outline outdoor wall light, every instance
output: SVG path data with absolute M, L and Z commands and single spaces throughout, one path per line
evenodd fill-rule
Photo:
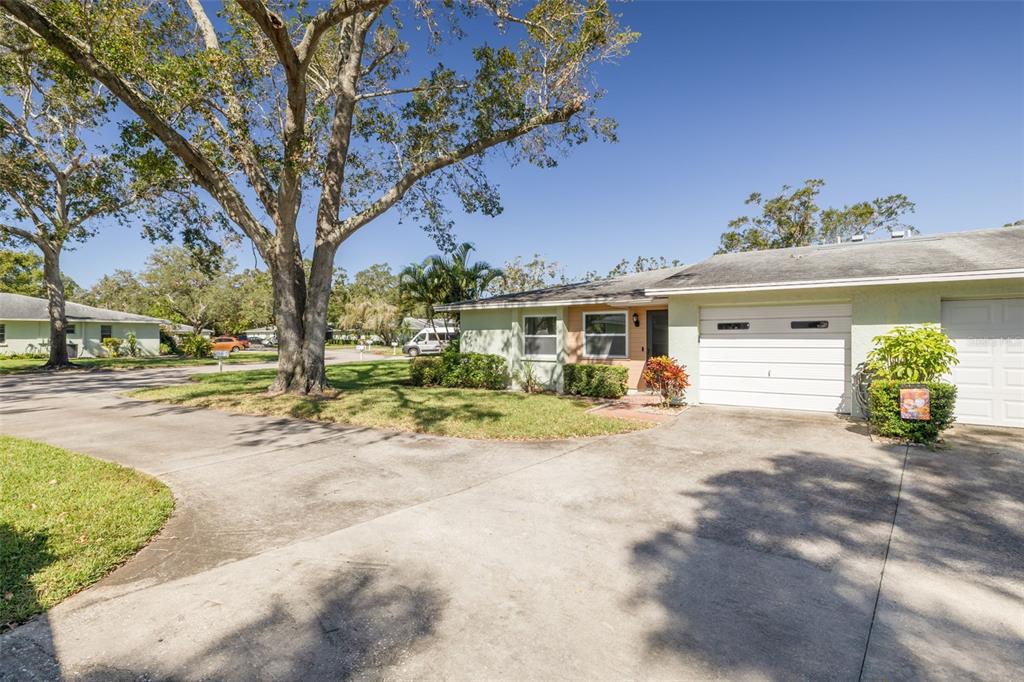
M 639 327 L 640 323 L 640 319 L 638 313 L 634 312 L 632 315 L 632 320 L 635 327 Z

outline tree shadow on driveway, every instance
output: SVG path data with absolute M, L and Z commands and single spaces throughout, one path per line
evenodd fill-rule
M 733 470 L 706 478 L 698 489 L 678 493 L 700 504 L 693 526 L 670 525 L 632 546 L 632 561 L 644 585 L 635 595 L 636 604 L 656 603 L 664 615 L 663 625 L 647 635 L 647 656 L 685 667 L 684 675 L 789 679 L 858 679 L 864 659 L 895 506 L 903 451 L 878 449 L 876 457 L 845 457 L 807 451 L 775 455 L 751 469 Z M 948 475 L 960 485 L 931 485 L 925 494 L 904 496 L 899 511 L 926 516 L 892 551 L 905 564 L 921 563 L 931 569 L 998 571 L 1007 580 L 1019 576 L 1020 565 L 1006 561 L 1007 551 L 1019 554 L 1024 546 L 1021 527 L 1011 528 L 1011 518 L 973 507 L 980 500 L 989 500 L 997 507 L 1014 499 L 1013 485 L 994 476 L 962 481 L 954 468 Z M 969 622 L 955 622 L 952 629 L 996 664 L 1006 665 L 1017 645 L 1010 634 Z M 911 661 L 920 655 L 921 638 L 887 632 L 880 654 L 891 660 Z M 947 636 L 952 628 L 941 609 L 904 604 L 926 632 Z M 970 535 L 940 543 L 947 521 L 967 515 L 975 531 L 1000 537 L 1000 542 L 974 542 Z M 963 658 L 955 674 L 977 675 L 985 672 L 980 656 Z M 892 679 L 906 676 L 911 667 L 887 667 L 882 676 Z M 872 635 L 872 650 L 883 644 Z M 966 554 L 972 554 L 970 567 L 963 562 Z M 920 668 L 908 676 L 926 674 Z
M 63 676 L 90 682 L 149 679 L 278 680 L 345 680 L 377 674 L 429 642 L 444 611 L 446 598 L 429 578 L 370 564 L 332 570 L 329 577 L 321 576 L 315 589 L 290 590 L 284 583 L 270 595 L 252 594 L 244 610 L 238 611 L 239 601 L 188 608 L 187 602 L 177 606 L 183 610 L 160 617 L 155 625 L 151 613 L 134 625 L 103 623 L 109 644 L 91 655 L 61 666 Z M 30 677 L 33 670 L 52 670 L 52 662 L 35 652 L 34 657 L 22 657 L 20 671 Z M 118 643 L 117 628 L 131 628 L 136 631 L 124 634 L 130 644 Z M 227 623 L 218 622 L 219 612 Z

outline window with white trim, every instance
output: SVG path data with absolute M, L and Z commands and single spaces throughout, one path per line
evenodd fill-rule
M 112 325 L 101 325 L 100 330 L 100 341 L 113 337 L 112 329 Z
M 557 316 L 551 315 L 526 315 L 524 319 L 524 355 L 533 357 L 546 356 L 555 356 L 557 352 Z
M 584 313 L 584 356 L 592 358 L 627 358 L 627 312 L 596 312 L 594 313 Z
M 5 343 L 6 341 L 6 324 L 0 324 L 0 344 Z
M 67 335 L 72 335 L 76 333 L 76 328 L 75 324 L 67 324 L 65 330 Z

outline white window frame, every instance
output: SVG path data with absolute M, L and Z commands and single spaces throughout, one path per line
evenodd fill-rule
M 6 345 L 6 323 L 0 323 L 0 344 Z
M 558 352 L 558 321 L 559 323 L 558 315 L 553 313 L 548 313 L 544 314 L 531 314 L 523 315 L 523 357 L 527 359 L 550 359 L 557 358 Z M 551 354 L 531 354 L 526 352 L 526 344 L 527 338 L 555 338 L 555 352 Z M 526 334 L 527 327 L 526 320 L 533 318 L 550 318 L 555 319 L 555 333 L 551 334 Z
M 629 359 L 629 331 L 630 317 L 627 310 L 596 310 L 583 313 L 582 328 L 583 339 L 582 350 L 584 358 L 593 359 Z M 598 337 L 603 337 L 608 336 L 612 337 L 625 336 L 625 342 L 624 355 L 592 355 L 587 352 L 587 317 L 594 315 L 608 315 L 611 314 L 623 314 L 625 325 L 623 334 L 591 334 L 591 336 Z
M 101 324 L 99 333 L 101 342 L 107 338 L 114 338 L 113 329 L 113 324 Z M 110 335 L 104 338 L 103 331 L 104 327 L 109 327 L 110 331 Z

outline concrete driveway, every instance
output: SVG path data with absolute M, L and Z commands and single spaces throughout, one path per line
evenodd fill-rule
M 943 452 L 884 446 L 870 440 L 857 426 L 831 417 L 702 407 L 686 411 L 677 422 L 647 432 L 587 441 L 523 444 L 466 441 L 189 410 L 131 401 L 116 395 L 132 387 L 184 377 L 182 369 L 147 372 L 20 377 L 0 381 L 0 430 L 105 457 L 156 475 L 173 487 L 179 505 L 166 530 L 133 560 L 97 585 L 0 638 L 0 679 L 412 679 L 821 679 L 1018 679 L 1024 662 L 1024 459 L 1020 432 L 961 428 Z

